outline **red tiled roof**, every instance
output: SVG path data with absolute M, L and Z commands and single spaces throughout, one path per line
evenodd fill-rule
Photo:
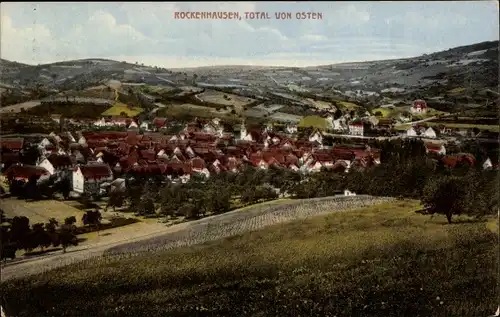
M 314 161 L 323 162 L 332 162 L 332 164 L 334 160 L 331 155 L 323 153 L 312 153 L 312 156 Z
M 146 160 L 150 161 L 154 161 L 156 157 L 156 152 L 153 150 L 141 150 L 140 153 L 140 157 Z
M 361 122 L 351 122 L 347 125 L 352 126 L 363 126 L 363 122 L 359 121 Z
M 198 157 L 196 158 L 191 159 L 190 164 L 191 162 L 191 167 L 194 169 L 201 169 L 205 168 L 205 161 L 202 159 Z
M 216 139 L 217 138 L 213 135 L 208 133 L 198 132 L 194 132 L 190 135 L 193 140 L 200 141 L 215 141 Z
M 73 165 L 71 159 L 68 155 L 64 155 L 52 154 L 46 158 L 51 163 L 54 168 L 66 167 L 71 166 Z
M 87 179 L 92 179 L 107 178 L 111 176 L 112 176 L 112 172 L 108 164 L 90 164 L 88 165 L 84 165 L 80 166 L 83 176 Z
M 418 99 L 420 100 L 415 100 L 413 103 L 413 108 L 427 108 L 427 103 L 423 100 L 422 100 Z
M 23 178 L 28 179 L 33 176 L 37 176 L 38 177 L 49 174 L 49 173 L 45 168 L 37 166 L 29 165 L 12 165 L 6 170 L 5 170 L 3 174 L 9 179 L 16 178 Z
M 24 144 L 24 138 L 0 138 L 0 148 L 5 149 L 13 150 L 14 151 L 18 151 L 22 149 Z

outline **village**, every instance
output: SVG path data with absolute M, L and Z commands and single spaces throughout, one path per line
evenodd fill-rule
M 328 132 L 317 129 L 300 129 L 295 123 L 261 126 L 248 126 L 244 121 L 230 132 L 225 131 L 220 119 L 203 120 L 197 118 L 186 124 L 179 133 L 171 135 L 165 134 L 165 129 L 176 122 L 163 118 L 140 121 L 128 118 L 110 118 L 93 121 L 72 120 L 72 124 L 82 126 L 82 131 L 51 133 L 47 136 L 30 136 L 11 138 L 3 138 L 0 142 L 2 153 L 2 173 L 11 189 L 20 188 L 34 177 L 41 183 L 48 179 L 65 180 L 74 194 L 95 197 L 104 196 L 114 180 L 140 175 L 150 177 L 163 177 L 171 181 L 185 183 L 195 174 L 207 177 L 224 171 L 237 172 L 247 165 L 262 169 L 273 167 L 289 169 L 304 174 L 319 172 L 324 168 L 347 173 L 350 169 L 363 169 L 380 163 L 380 150 L 355 140 L 356 136 L 376 139 L 413 138 L 422 139 L 429 155 L 437 155 L 442 162 L 453 165 L 465 160 L 472 165 L 476 163 L 472 154 L 465 153 L 446 155 L 446 143 L 451 136 L 473 137 L 475 132 L 471 129 L 458 129 L 425 127 L 425 123 L 411 125 L 405 130 L 398 132 L 394 130 L 395 120 L 373 120 L 370 116 L 350 118 L 348 114 L 337 119 L 330 115 L 325 116 L 333 128 Z M 423 100 L 416 100 L 412 109 L 416 112 L 425 112 L 427 106 Z M 351 141 L 340 145 L 331 140 L 341 135 Z M 30 152 L 32 164 L 22 163 L 21 157 Z M 494 166 L 488 157 L 482 164 L 488 169 Z

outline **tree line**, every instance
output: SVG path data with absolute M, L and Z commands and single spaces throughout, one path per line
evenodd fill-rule
M 29 218 L 22 216 L 16 216 L 13 218 L 7 218 L 3 210 L 0 210 L 0 239 L 1 247 L 0 252 L 2 260 L 15 258 L 17 250 L 23 250 L 27 252 L 31 252 L 36 249 L 39 248 L 42 253 L 49 247 L 62 247 L 64 254 L 69 246 L 78 246 L 78 240 L 76 236 L 77 228 L 75 224 L 77 221 L 75 216 L 71 216 L 66 218 L 63 223 L 59 223 L 56 219 L 52 218 L 46 223 L 38 223 L 30 224 Z M 99 210 L 88 210 L 82 217 L 82 221 L 85 226 L 99 226 L 102 218 Z

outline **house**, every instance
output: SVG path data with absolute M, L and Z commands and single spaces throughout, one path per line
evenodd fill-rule
M 418 99 L 419 100 L 415 100 L 410 108 L 410 112 L 413 114 L 424 114 L 426 113 L 428 109 L 427 104 L 424 100 Z
M 139 127 L 139 126 L 133 119 L 128 126 L 128 129 L 138 129 Z
M 95 120 L 92 124 L 96 127 L 104 127 L 108 126 L 108 124 L 104 118 L 100 118 L 102 119 Z
M 96 196 L 100 195 L 101 190 L 100 185 L 105 182 L 109 182 L 113 180 L 113 174 L 111 169 L 108 164 L 94 163 L 95 164 L 90 164 L 78 166 L 73 170 L 72 177 L 73 191 L 78 192 L 76 193 L 92 196 Z
M 298 130 L 298 128 L 296 124 L 287 124 L 285 128 L 286 132 L 289 134 L 296 134 Z
M 49 173 L 51 175 L 62 173 L 71 169 L 73 164 L 70 157 L 67 155 L 52 154 L 47 157 L 42 157 L 37 165 L 37 166 L 45 168 Z
M 163 117 L 157 117 L 153 119 L 153 124 L 156 129 L 159 130 L 166 127 L 167 122 L 167 118 Z
M 488 170 L 493 168 L 493 166 L 492 162 L 490 158 L 487 158 L 483 164 L 482 166 L 484 170 Z
M 0 138 L 0 149 L 5 150 L 6 150 L 13 152 L 18 152 L 22 150 L 24 146 L 24 138 Z
M 413 126 L 411 126 L 405 133 L 407 137 L 414 137 L 418 136 L 418 135 Z
M 423 137 L 430 138 L 436 138 L 437 136 L 436 132 L 431 128 L 433 127 L 430 127 L 425 130 L 425 131 L 422 135 Z
M 222 125 L 221 126 L 220 121 L 218 118 L 214 118 L 214 119 L 210 121 L 203 125 L 201 132 L 208 134 L 220 136 L 222 136 L 224 129 Z
M 363 136 L 364 134 L 364 125 L 363 121 L 359 120 L 355 120 L 355 121 L 350 122 L 348 126 L 350 135 L 354 135 Z
M 323 135 L 321 131 L 317 129 L 315 129 L 311 134 L 309 137 L 309 142 L 318 142 L 319 144 L 323 144 Z
M 446 149 L 443 144 L 427 143 L 425 143 L 426 151 L 426 153 L 433 153 L 441 155 L 446 155 Z
M 151 123 L 150 121 L 144 120 L 144 122 L 143 120 L 139 126 L 139 129 L 147 131 L 148 131 L 152 130 L 150 129 Z
M 335 131 L 346 132 L 350 129 L 349 128 L 346 122 L 346 118 L 343 116 L 339 118 L 332 121 L 332 129 Z
M 15 164 L 6 169 L 3 174 L 9 182 L 15 181 L 28 182 L 30 178 L 35 177 L 39 179 L 44 179 L 50 177 L 50 173 L 44 168 L 39 166 L 27 165 L 19 164 Z
M 45 148 L 52 145 L 52 144 L 47 138 L 43 138 L 38 144 L 38 147 L 41 148 Z
M 345 190 L 344 191 L 344 196 L 356 196 L 356 193 L 352 192 L 347 189 Z

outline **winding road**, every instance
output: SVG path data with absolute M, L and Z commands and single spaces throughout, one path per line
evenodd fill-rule
M 124 238 L 118 241 L 76 247 L 71 249 L 67 253 L 49 254 L 44 256 L 8 263 L 2 267 L 1 274 L 2 281 L 15 278 L 19 278 L 34 274 L 39 274 L 52 269 L 73 263 L 104 256 L 133 256 L 145 252 L 171 249 L 176 247 L 193 245 L 215 240 L 255 230 L 271 225 L 333 212 L 344 211 L 370 206 L 392 200 L 392 198 L 376 197 L 361 195 L 357 196 L 340 196 L 295 200 L 264 204 L 209 217 L 168 227 L 156 227 L 152 230 L 148 230 L 133 238 Z

